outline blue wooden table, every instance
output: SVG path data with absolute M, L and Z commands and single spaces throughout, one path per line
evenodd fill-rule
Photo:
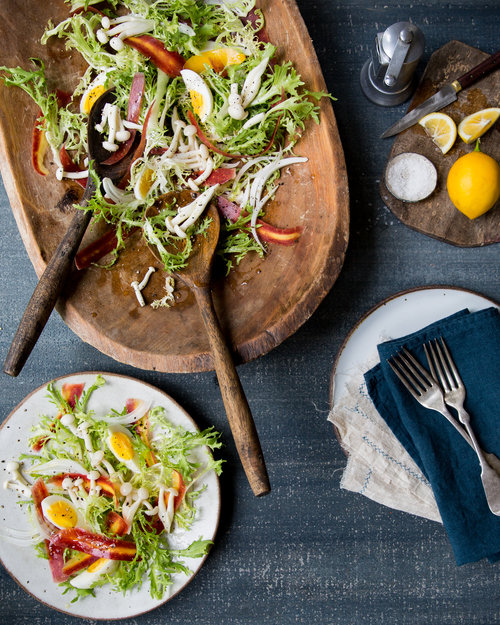
M 334 107 L 345 152 L 351 193 L 351 228 L 348 252 L 340 278 L 309 321 L 293 336 L 263 358 L 238 368 L 257 424 L 273 487 L 271 495 L 260 499 L 252 497 L 232 443 L 214 373 L 180 375 L 140 371 L 114 361 L 80 341 L 54 313 L 19 378 L 0 375 L 0 418 L 4 418 L 30 391 L 58 375 L 85 370 L 100 370 L 132 375 L 164 389 L 187 409 L 202 427 L 213 423 L 224 435 L 227 463 L 222 479 L 222 518 L 215 546 L 200 573 L 183 592 L 160 609 L 127 622 L 140 624 L 261 625 L 273 624 L 410 625 L 492 625 L 500 622 L 500 567 L 483 561 L 458 568 L 441 525 L 386 508 L 338 487 L 345 459 L 327 420 L 329 379 L 333 361 L 344 337 L 358 318 L 383 298 L 412 287 L 441 284 L 465 287 L 500 301 L 499 245 L 462 250 L 407 229 L 391 214 L 380 199 L 378 185 L 392 140 L 378 140 L 380 133 L 405 112 L 407 104 L 385 109 L 369 102 L 361 93 L 358 77 L 377 33 L 396 22 L 411 19 L 424 31 L 427 45 L 420 71 L 432 52 L 453 38 L 492 54 L 500 47 L 500 2 L 471 0 L 375 2 L 366 0 L 302 0 L 298 3 L 314 43 L 330 91 L 338 98 Z M 2 225 L 0 233 L 0 359 L 4 359 L 36 279 L 16 227 L 4 190 L 0 194 Z M 0 572 L 0 623 L 16 625 L 77 623 L 78 619 L 57 613 L 28 596 L 2 568 Z

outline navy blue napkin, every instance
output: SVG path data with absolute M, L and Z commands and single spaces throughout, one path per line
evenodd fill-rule
M 402 385 L 386 361 L 404 346 L 428 369 L 422 343 L 440 336 L 444 338 L 467 390 L 465 407 L 471 416 L 471 424 L 483 449 L 500 457 L 500 313 L 493 307 L 472 313 L 464 310 L 432 324 L 413 334 L 381 344 L 378 348 L 380 363 L 365 374 L 368 391 L 375 406 L 395 435 L 411 455 L 431 484 L 439 510 L 458 564 L 476 561 L 486 557 L 493 561 L 500 559 L 500 516 L 493 515 L 488 507 L 480 479 L 480 466 L 474 451 L 462 437 L 442 415 L 421 406 Z

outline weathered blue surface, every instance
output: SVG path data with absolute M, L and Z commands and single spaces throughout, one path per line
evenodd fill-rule
M 432 52 L 453 38 L 493 54 L 499 47 L 500 2 L 390 2 L 303 0 L 298 2 L 317 51 L 329 90 L 338 98 L 335 108 L 351 184 L 351 239 L 345 265 L 338 281 L 310 320 L 291 338 L 265 357 L 238 369 L 257 423 L 273 487 L 271 496 L 254 499 L 235 456 L 214 374 L 171 375 L 140 371 L 117 363 L 79 340 L 54 313 L 21 375 L 16 380 L 0 374 L 0 411 L 2 419 L 26 394 L 49 379 L 70 372 L 94 369 L 130 374 L 160 387 L 181 403 L 202 426 L 214 423 L 225 435 L 228 461 L 222 481 L 223 495 L 222 519 L 216 545 L 200 573 L 180 595 L 158 610 L 127 622 L 140 624 L 267 625 L 271 624 L 338 625 L 492 625 L 500 622 L 500 568 L 484 562 L 457 568 L 443 530 L 437 524 L 396 512 L 338 488 L 345 459 L 327 421 L 329 375 L 337 351 L 350 327 L 378 301 L 401 290 L 421 285 L 444 284 L 466 287 L 500 301 L 500 246 L 460 250 L 404 228 L 383 205 L 378 193 L 378 184 L 392 140 L 378 141 L 381 132 L 404 113 L 406 105 L 384 110 L 368 102 L 359 90 L 358 77 L 376 32 L 408 17 L 422 28 L 426 37 L 424 64 Z M 35 283 L 35 275 L 19 236 L 4 192 L 0 196 L 2 218 L 0 237 L 0 358 L 2 362 Z M 26 595 L 2 568 L 0 572 L 0 623 L 16 625 L 75 623 L 79 620 L 55 612 Z

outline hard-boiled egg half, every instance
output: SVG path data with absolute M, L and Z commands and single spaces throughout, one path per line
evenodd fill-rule
M 89 85 L 82 95 L 80 102 L 80 112 L 85 115 L 89 115 L 93 105 L 101 95 L 105 92 L 107 88 L 105 85 L 107 77 L 106 72 L 101 72 Z
M 100 558 L 94 562 L 84 571 L 73 578 L 69 583 L 76 588 L 87 589 L 93 586 L 103 575 L 112 573 L 118 567 L 118 561 L 104 558 Z
M 136 453 L 133 446 L 132 436 L 124 426 L 117 424 L 109 426 L 106 441 L 108 447 L 115 457 L 129 469 L 136 473 L 140 473 L 141 470 Z
M 202 77 L 194 71 L 187 69 L 181 70 L 181 75 L 188 90 L 190 95 L 191 101 L 194 111 L 198 116 L 203 123 L 213 110 L 213 96 L 208 86 Z
M 54 525 L 60 529 L 68 529 L 76 527 L 83 527 L 84 523 L 80 513 L 69 499 L 59 495 L 49 495 L 41 501 L 41 506 L 44 517 Z

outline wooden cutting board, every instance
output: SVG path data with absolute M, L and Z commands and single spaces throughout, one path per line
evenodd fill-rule
M 251 254 L 226 279 L 220 274 L 214 285 L 215 306 L 226 334 L 233 346 L 237 362 L 246 362 L 269 351 L 298 329 L 310 316 L 334 283 L 341 269 L 348 240 L 349 223 L 347 178 L 343 153 L 331 102 L 323 98 L 321 105 L 321 124 L 309 123 L 295 153 L 308 157 L 309 162 L 284 172 L 275 200 L 269 204 L 266 220 L 279 227 L 303 226 L 303 233 L 296 245 L 288 247 L 271 245 L 264 261 Z M 168 309 L 140 308 L 130 285 L 156 263 L 138 236 L 128 239 L 126 252 L 111 270 L 94 267 L 73 274 L 57 308 L 67 325 L 84 340 L 112 358 L 145 369 L 174 372 L 211 370 L 213 366 L 203 325 L 193 297 L 182 287 L 176 305 Z M 39 276 L 72 218 L 73 205 L 82 190 L 70 183 L 58 183 L 53 176 L 42 177 L 34 172 L 30 163 L 32 129 L 37 108 L 21 90 L 0 85 L 0 169 L 24 244 Z M 58 22 L 67 16 L 67 7 L 62 0 L 43 2 L 36 0 L 0 0 L 1 65 L 28 67 L 30 56 L 45 59 L 51 84 L 63 89 L 73 87 L 84 65 L 76 52 L 66 51 L 59 41 L 51 41 L 48 47 L 38 44 L 48 19 Z M 278 46 L 280 60 L 292 60 L 310 90 L 327 90 L 308 32 L 293 0 L 265 0 L 259 4 L 264 10 L 268 38 Z M 157 270 L 144 292 L 146 302 L 162 295 L 165 276 Z M 84 246 L 99 236 L 100 228 L 91 228 L 84 239 Z M 30 293 L 22 294 L 27 302 Z
M 458 137 L 450 151 L 445 156 L 426 134 L 423 128 L 417 124 L 396 136 L 388 161 L 402 152 L 415 152 L 426 156 L 436 167 L 438 174 L 437 188 L 433 194 L 424 200 L 414 203 L 404 202 L 397 199 L 389 193 L 383 178 L 380 184 L 381 197 L 390 210 L 406 225 L 422 233 L 454 245 L 466 247 L 483 246 L 500 241 L 500 201 L 486 214 L 474 220 L 470 220 L 456 209 L 449 198 L 446 188 L 447 175 L 454 162 L 461 156 L 473 150 L 474 144 L 467 145 Z M 418 88 L 408 110 L 413 109 L 441 88 L 483 61 L 489 55 L 458 41 L 451 41 L 434 53 L 431 57 Z M 440 111 L 453 118 L 457 125 L 463 118 L 481 109 L 500 106 L 500 71 L 497 70 L 458 95 L 457 100 Z M 496 123 L 481 139 L 481 150 L 500 161 L 500 123 Z

